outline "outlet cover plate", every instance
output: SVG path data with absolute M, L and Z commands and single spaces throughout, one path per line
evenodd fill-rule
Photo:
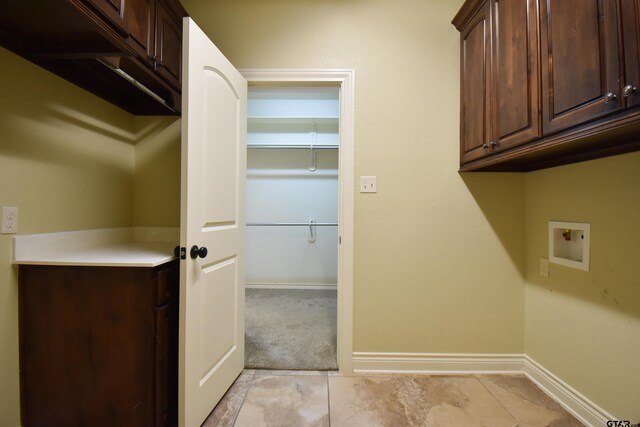
M 540 275 L 544 277 L 549 277 L 549 260 L 546 258 L 540 258 Z
M 13 234 L 17 233 L 17 229 L 18 213 L 17 207 L 2 207 L 2 221 L 1 234 Z
M 360 193 L 377 193 L 377 177 L 375 176 L 360 176 Z

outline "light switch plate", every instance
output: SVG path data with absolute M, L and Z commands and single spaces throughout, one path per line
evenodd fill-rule
M 360 176 L 360 193 L 377 193 L 377 177 L 375 176 Z

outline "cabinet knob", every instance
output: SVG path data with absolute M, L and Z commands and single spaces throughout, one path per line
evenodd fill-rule
M 207 256 L 208 252 L 207 248 L 205 247 L 200 247 L 200 248 L 196 245 L 195 245 L 191 247 L 190 252 L 190 256 L 193 260 L 199 257 L 201 258 L 205 258 Z
M 482 148 L 484 149 L 488 149 L 489 147 L 487 143 L 483 143 Z
M 637 90 L 637 87 L 634 86 L 629 84 L 630 85 L 626 85 L 623 89 L 623 95 L 624 97 L 628 97 L 632 94 Z
M 495 141 L 491 141 L 491 142 L 490 144 L 492 148 L 494 148 L 498 145 Z
M 604 96 L 604 102 L 606 103 L 610 103 L 616 99 L 617 97 L 614 93 L 610 92 Z

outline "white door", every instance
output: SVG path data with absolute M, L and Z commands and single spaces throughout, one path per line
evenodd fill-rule
M 246 163 L 246 114 L 247 82 L 190 18 L 185 18 L 183 48 L 182 172 L 181 203 L 181 246 L 186 248 L 186 259 L 181 261 L 179 407 L 180 426 L 187 427 L 199 426 L 244 368 L 244 186 Z M 200 248 L 200 254 L 193 258 L 191 252 L 193 246 Z

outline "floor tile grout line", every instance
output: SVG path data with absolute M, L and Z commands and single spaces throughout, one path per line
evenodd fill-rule
M 255 370 L 254 370 L 249 381 L 249 384 L 243 396 L 242 395 L 242 400 L 240 404 L 237 412 L 235 415 L 231 427 L 235 426 L 236 422 L 241 410 L 249 390 L 253 384 L 253 381 L 257 371 Z
M 498 403 L 513 419 L 517 424 L 515 425 L 519 425 L 520 423 L 519 421 L 513 413 L 502 402 L 490 389 L 485 385 L 483 381 L 480 381 L 479 376 L 480 375 L 475 374 L 474 377 L 482 386 Z

